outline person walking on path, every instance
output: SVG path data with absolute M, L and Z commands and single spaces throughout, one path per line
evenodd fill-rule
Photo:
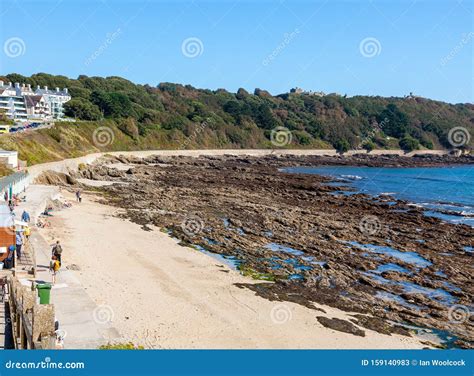
M 25 209 L 22 214 L 21 219 L 24 222 L 29 223 L 30 221 L 30 216 L 29 214 Z
M 81 203 L 82 201 L 81 193 L 80 190 L 77 190 L 76 192 L 76 196 L 77 202 Z
M 52 250 L 52 256 L 55 256 L 60 266 L 62 262 L 61 258 L 62 252 L 62 245 L 61 247 L 60 242 L 59 239 L 53 247 Z
M 52 275 L 52 284 L 54 285 L 56 282 L 56 276 L 59 271 L 61 265 L 56 256 L 52 255 L 52 256 L 49 267 L 50 272 Z
M 18 260 L 22 259 L 21 258 L 21 254 L 23 242 L 23 238 L 21 232 L 16 232 L 16 252 Z
M 29 226 L 25 226 L 24 228 L 24 232 L 25 240 L 28 241 L 29 241 L 30 236 L 31 234 L 31 230 Z

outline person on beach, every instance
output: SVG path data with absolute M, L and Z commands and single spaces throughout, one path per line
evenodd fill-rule
M 9 198 L 8 196 L 8 192 L 6 191 L 5 190 L 4 197 L 5 202 L 8 202 Z
M 20 259 L 21 257 L 21 253 L 23 242 L 23 238 L 21 232 L 16 232 L 16 248 L 17 258 Z
M 30 221 L 30 216 L 29 214 L 25 209 L 22 214 L 21 219 L 24 223 L 25 222 L 29 223 Z
M 77 202 L 81 203 L 82 201 L 81 193 L 80 190 L 77 190 L 76 192 L 76 196 Z
M 52 276 L 52 284 L 54 285 L 56 282 L 56 276 L 59 271 L 61 265 L 56 256 L 53 255 L 50 262 L 49 269 Z
M 25 240 L 28 241 L 29 241 L 30 236 L 31 234 L 31 230 L 29 226 L 25 226 L 24 228 L 24 232 Z
M 12 244 L 8 249 L 8 255 L 4 262 L 5 269 L 9 269 L 13 268 L 14 264 L 14 256 L 15 248 Z
M 61 264 L 61 260 L 62 248 L 60 244 L 60 243 L 59 239 L 53 247 L 52 250 L 52 256 L 56 257 L 56 258 L 59 263 L 60 266 Z

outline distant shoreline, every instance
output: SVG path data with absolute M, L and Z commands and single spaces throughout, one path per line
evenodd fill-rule
M 99 158 L 105 155 L 121 156 L 143 158 L 154 155 L 163 156 L 188 156 L 193 157 L 204 156 L 212 156 L 233 155 L 242 156 L 246 155 L 250 156 L 285 155 L 312 156 L 339 156 L 348 157 L 360 154 L 371 156 L 390 155 L 394 155 L 402 157 L 412 157 L 416 155 L 431 155 L 440 156 L 449 155 L 449 150 L 419 150 L 407 153 L 402 150 L 374 150 L 368 153 L 364 150 L 352 150 L 340 155 L 335 149 L 199 149 L 171 150 L 148 150 L 126 151 L 101 152 L 88 154 L 77 158 L 70 158 L 57 161 L 35 164 L 28 167 L 28 171 L 34 179 L 45 171 L 49 170 L 66 173 L 70 169 L 76 170 L 80 164 L 87 164 L 92 163 Z

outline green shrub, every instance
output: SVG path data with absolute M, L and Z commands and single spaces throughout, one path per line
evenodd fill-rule
M 376 148 L 376 146 L 374 142 L 369 140 L 369 141 L 364 142 L 362 146 L 365 150 L 370 153 L 370 152 Z
M 418 140 L 417 140 L 412 137 L 407 135 L 408 136 L 403 137 L 399 142 L 400 147 L 405 151 L 408 152 L 419 149 L 419 144 Z
M 345 139 L 340 139 L 342 140 L 337 140 L 333 145 L 337 152 L 342 153 L 346 152 L 350 149 L 350 145 L 349 142 Z
M 109 343 L 105 345 L 100 346 L 98 350 L 143 350 L 144 348 L 143 346 L 135 345 L 131 342 L 128 342 L 124 343 Z

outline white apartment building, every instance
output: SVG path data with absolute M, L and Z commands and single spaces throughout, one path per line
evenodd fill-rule
M 41 95 L 49 106 L 52 119 L 59 119 L 64 117 L 64 111 L 63 107 L 64 103 L 65 103 L 71 99 L 71 97 L 68 92 L 67 87 L 60 91 L 59 87 L 56 87 L 55 90 L 49 90 L 46 85 L 42 90 L 39 85 L 35 91 L 35 95 Z
M 28 83 L 28 85 L 15 83 L 14 87 L 11 82 L 7 84 L 0 80 L 0 109 L 5 110 L 8 117 L 16 121 L 26 121 L 29 119 L 61 119 L 64 115 L 63 105 L 71 99 L 67 88 L 60 90 L 58 87 L 50 91 L 46 85 L 43 89 L 38 86 L 34 91 Z
M 28 117 L 24 97 L 17 94 L 17 88 L 12 86 L 11 81 L 7 86 L 0 80 L 0 110 L 5 110 L 7 117 L 19 121 L 26 121 Z M 19 83 L 18 86 L 19 89 Z

